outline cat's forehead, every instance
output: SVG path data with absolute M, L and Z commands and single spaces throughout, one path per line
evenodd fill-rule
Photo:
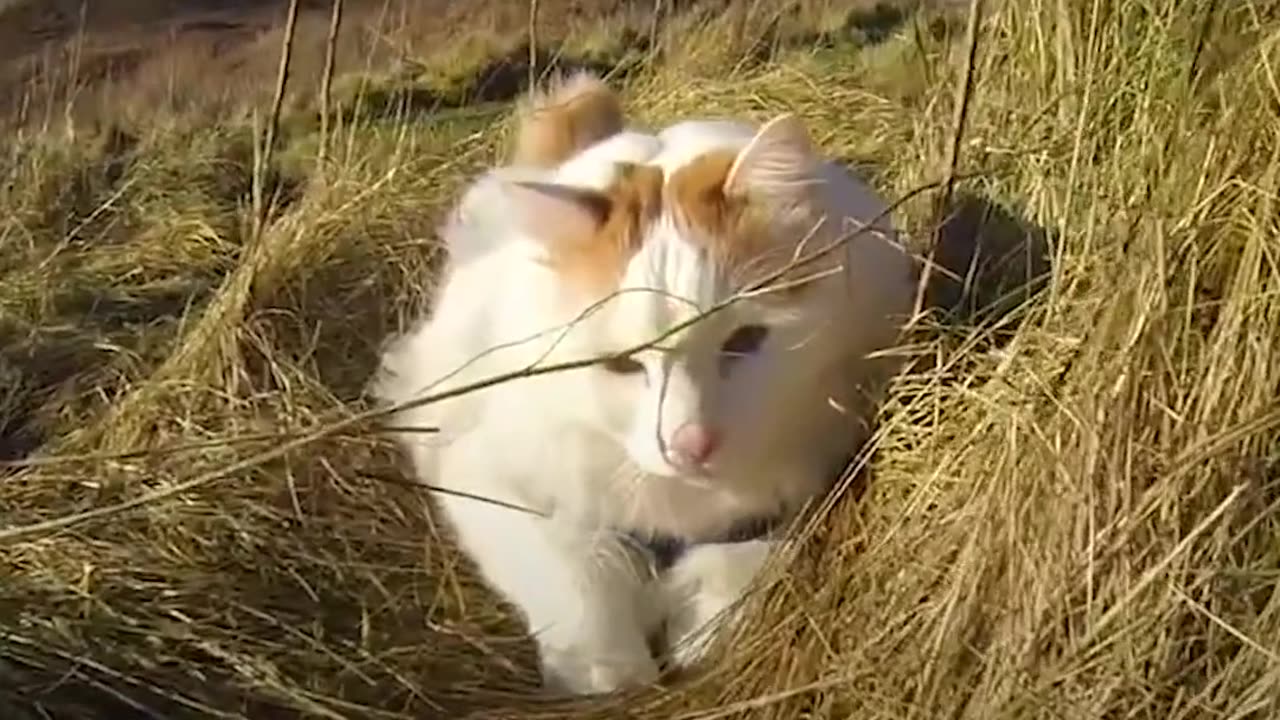
M 778 249 L 778 242 L 765 209 L 746 198 L 730 197 L 725 191 L 738 156 L 736 149 L 711 149 L 667 173 L 663 193 L 664 208 L 686 242 L 695 247 L 728 276 L 741 278 L 750 265 L 759 264 Z
M 726 298 L 730 291 L 717 267 L 702 249 L 686 241 L 670 223 L 663 222 L 654 226 L 645 243 L 628 262 L 619 284 L 618 304 L 620 320 L 634 327 L 665 331 L 711 309 Z
M 742 278 L 753 264 L 758 265 L 776 248 L 766 216 L 744 201 L 729 201 L 722 192 L 737 155 L 732 149 L 712 149 L 672 164 L 655 157 L 652 163 L 613 162 L 607 173 L 599 169 L 593 184 L 610 199 L 610 214 L 591 243 L 576 246 L 573 253 L 560 259 L 567 280 L 595 294 L 622 289 L 650 288 L 700 305 L 718 300 L 725 290 L 725 278 Z

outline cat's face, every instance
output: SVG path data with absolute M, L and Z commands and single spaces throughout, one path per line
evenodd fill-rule
M 591 327 L 593 351 L 616 357 L 590 369 L 613 434 L 620 441 L 633 463 L 648 474 L 660 476 L 714 476 L 738 450 L 741 439 L 734 430 L 758 418 L 747 417 L 764 409 L 759 401 L 760 380 L 771 364 L 782 368 L 785 359 L 775 340 L 786 335 L 787 316 L 769 305 L 735 298 L 733 287 L 703 253 L 668 226 L 650 237 L 628 266 L 617 294 L 608 301 L 600 322 Z
M 767 125 L 746 149 L 710 152 L 669 172 L 648 165 L 626 168 L 607 192 L 568 190 L 561 186 L 526 186 L 517 193 L 528 217 L 544 229 L 553 265 L 568 293 L 584 307 L 600 304 L 575 331 L 575 346 L 613 359 L 587 369 L 594 390 L 582 399 L 639 469 L 652 476 L 712 478 L 758 449 L 744 446 L 760 437 L 742 429 L 772 420 L 765 390 L 777 373 L 789 371 L 789 358 L 804 331 L 804 286 L 754 290 L 764 280 L 791 281 L 805 270 L 786 272 L 788 262 L 803 251 L 807 227 L 801 224 L 806 175 L 814 164 L 805 133 L 796 123 Z

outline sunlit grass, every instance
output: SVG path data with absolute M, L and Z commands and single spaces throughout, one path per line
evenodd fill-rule
M 712 667 L 665 690 L 566 706 L 536 699 L 534 660 L 517 621 L 478 584 L 376 433 L 357 426 L 255 464 L 246 460 L 366 409 L 362 393 L 382 341 L 426 303 L 437 256 L 434 227 L 461 185 L 502 151 L 509 93 L 473 108 L 475 74 L 528 46 L 478 34 L 452 56 L 436 47 L 411 68 L 353 68 L 336 83 L 339 113 L 326 162 L 319 162 L 314 102 L 290 104 L 268 184 L 278 200 L 260 237 L 250 231 L 254 133 L 249 112 L 122 122 L 110 133 L 51 125 L 7 142 L 0 206 L 0 446 L 0 604 L 0 707 L 5 717 L 271 717 L 287 711 L 321 717 L 591 717 L 918 718 L 1268 718 L 1280 709 L 1279 522 L 1280 270 L 1277 13 L 1258 3 L 1037 2 L 987 3 L 959 163 L 962 216 L 949 224 L 939 259 L 958 272 L 976 236 L 982 261 L 967 290 L 939 288 L 957 309 L 924 323 L 911 339 L 920 357 L 887 408 L 868 494 L 821 515 L 797 560 L 760 592 Z M 944 176 L 957 86 L 966 68 L 962 22 L 913 13 L 882 39 L 840 8 L 808 2 L 799 13 L 692 14 L 671 19 L 652 48 L 613 43 L 602 21 L 575 28 L 564 56 L 626 66 L 618 79 L 634 121 L 650 125 L 705 114 L 764 119 L 783 110 L 800 114 L 826 152 L 863 168 L 889 198 Z M 905 204 L 899 220 L 922 253 L 936 236 L 932 194 Z M 1030 271 L 1048 273 L 1038 293 L 1016 293 Z M 647 25 L 632 18 L 631 44 L 647 42 Z M 66 519 L 111 506 L 119 509 L 80 523 Z M 410 103 L 410 85 L 432 101 Z

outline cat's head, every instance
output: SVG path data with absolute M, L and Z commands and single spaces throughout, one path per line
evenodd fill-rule
M 786 421 L 782 406 L 839 347 L 839 334 L 815 332 L 832 313 L 823 311 L 820 287 L 838 272 L 845 256 L 841 251 L 820 252 L 833 235 L 823 222 L 821 163 L 800 120 L 784 115 L 762 126 L 748 142 L 699 153 L 673 167 L 638 165 L 620 167 L 612 186 L 600 191 L 543 183 L 513 183 L 508 189 L 512 208 L 524 218 L 533 238 L 544 247 L 544 262 L 556 273 L 565 304 L 586 315 L 574 332 L 576 347 L 613 358 L 581 371 L 591 376 L 594 391 L 574 402 L 589 402 L 634 463 L 651 476 L 710 477 L 761 456 L 770 425 Z

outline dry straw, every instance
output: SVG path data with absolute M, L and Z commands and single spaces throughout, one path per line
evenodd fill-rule
M 474 113 L 357 112 L 339 94 L 347 68 L 336 68 L 325 122 L 283 102 L 270 158 L 245 123 L 183 122 L 128 127 L 101 143 L 49 130 L 9 142 L 0 202 L 0 530 L 0 717 L 646 718 L 1262 718 L 1280 716 L 1280 491 L 1280 257 L 1276 249 L 1280 164 L 1277 76 L 1280 12 L 1267 3 L 987 2 L 966 39 L 964 19 L 926 8 L 908 14 L 875 45 L 891 18 L 816 2 L 782 14 L 757 3 L 724 17 L 664 7 L 662 36 L 624 83 L 630 113 L 649 124 L 697 113 L 765 118 L 785 109 L 803 116 L 826 151 L 865 168 L 888 197 L 904 197 L 952 168 L 958 177 L 940 229 L 934 192 L 908 198 L 895 211 L 917 248 L 944 267 L 903 350 L 914 357 L 882 417 L 865 492 L 823 504 L 797 529 L 788 564 L 768 574 L 706 670 L 625 697 L 569 703 L 538 696 L 532 652 L 519 624 L 475 579 L 384 438 L 369 427 L 362 393 L 382 341 L 424 303 L 439 256 L 433 228 L 462 182 L 497 155 L 503 118 Z M 564 25 L 558 3 L 541 1 L 538 30 Z M 277 192 L 272 213 L 245 201 L 256 187 Z M 372 72 L 358 79 L 372 109 L 381 80 Z M 353 31 L 352 7 L 321 19 Z

